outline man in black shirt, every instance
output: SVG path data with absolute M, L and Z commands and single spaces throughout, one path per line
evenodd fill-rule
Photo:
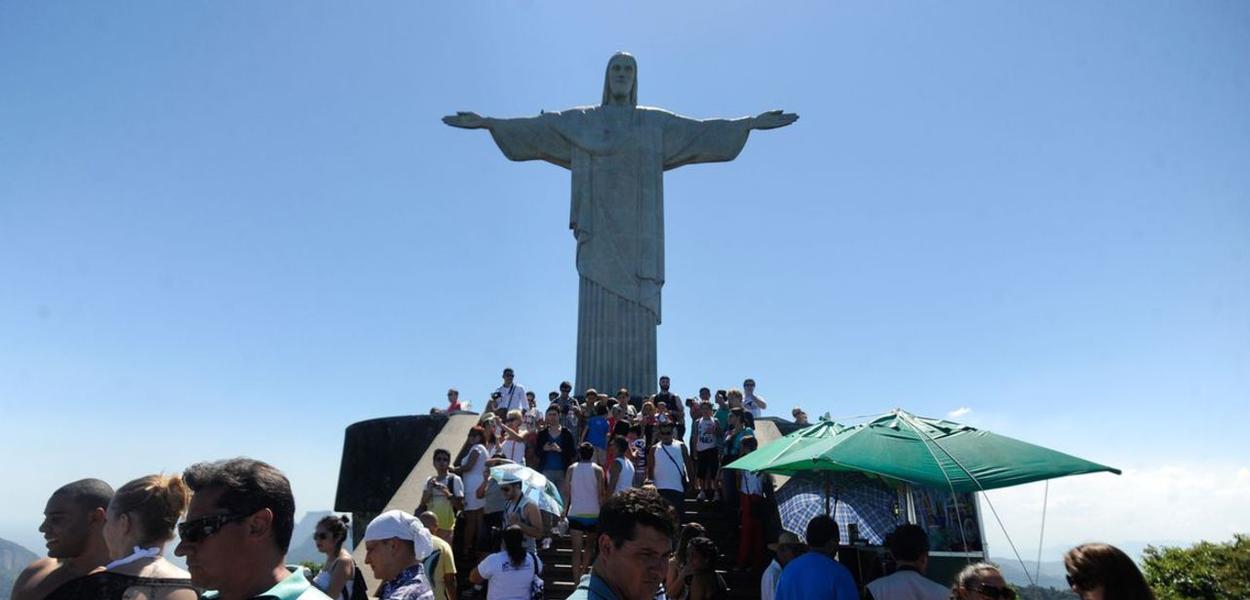
M 681 400 L 677 395 L 670 392 L 671 379 L 666 375 L 659 378 L 659 382 L 660 392 L 655 395 L 654 402 L 665 402 L 667 406 L 671 407 L 680 405 Z

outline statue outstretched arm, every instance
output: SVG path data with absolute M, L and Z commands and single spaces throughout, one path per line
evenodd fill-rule
M 442 117 L 444 123 L 450 126 L 467 129 L 491 129 L 494 120 L 488 117 L 483 117 L 473 112 L 465 111 L 459 111 L 455 114 Z
M 757 116 L 752 118 L 751 129 L 765 130 L 788 126 L 798 120 L 799 116 L 795 113 L 785 113 L 781 110 L 774 110 L 762 113 Z
M 505 118 L 483 117 L 473 112 L 458 112 L 453 115 L 443 116 L 442 121 L 449 126 L 467 129 L 486 129 L 507 158 L 514 161 L 541 160 L 566 168 L 572 168 L 571 144 L 560 134 L 557 125 L 562 113 L 545 113 L 535 117 Z

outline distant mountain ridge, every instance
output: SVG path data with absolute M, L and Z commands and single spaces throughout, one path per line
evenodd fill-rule
M 1059 590 L 1069 590 L 1066 580 L 1066 570 L 1062 561 L 1045 561 L 1041 562 L 1040 574 L 1034 572 L 1037 567 L 1036 561 L 1025 561 L 1029 574 L 1033 576 L 1038 586 L 1053 588 Z M 1019 586 L 1024 586 L 1028 584 L 1029 580 L 1017 559 L 1009 559 L 1002 557 L 993 557 L 989 560 L 999 566 L 999 570 L 1003 573 L 1004 579 L 1009 583 Z
M 0 600 L 9 600 L 13 585 L 19 573 L 29 564 L 39 558 L 37 554 L 14 542 L 0 538 Z

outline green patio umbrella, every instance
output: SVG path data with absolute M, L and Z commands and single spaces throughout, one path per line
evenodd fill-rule
M 829 496 L 831 474 L 841 471 L 861 472 L 914 485 L 960 492 L 976 492 L 1079 474 L 1107 471 L 1120 475 L 1120 470 L 1036 445 L 950 421 L 921 417 L 897 409 L 855 426 L 829 428 L 816 441 L 783 443 L 793 436 L 801 437 L 812 428 L 793 433 L 729 464 L 726 468 L 786 475 L 820 472 L 825 482 L 825 513 L 830 515 Z M 960 538 L 965 536 L 960 516 Z
M 913 484 L 958 492 L 981 491 L 1071 475 L 1104 471 L 1120 474 L 1119 470 L 1036 445 L 950 421 L 921 417 L 897 409 L 861 424 L 844 428 L 831 423 L 821 423 L 781 438 L 729 464 L 726 468 L 787 475 L 817 471 L 857 471 Z
M 815 444 L 829 441 L 845 428 L 829 419 L 823 419 L 815 424 L 792 432 L 763 446 L 746 456 L 739 459 L 732 464 L 736 465 L 742 463 L 741 467 L 730 467 L 754 472 L 764 470 L 773 465 L 774 461 L 787 462 L 788 457 L 792 457 Z

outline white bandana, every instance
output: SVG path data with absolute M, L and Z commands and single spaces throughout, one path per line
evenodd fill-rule
M 396 538 L 412 541 L 417 560 L 423 559 L 433 551 L 433 546 L 430 533 L 417 517 L 399 510 L 391 510 L 381 514 L 370 522 L 366 529 L 363 540 L 367 542 Z

